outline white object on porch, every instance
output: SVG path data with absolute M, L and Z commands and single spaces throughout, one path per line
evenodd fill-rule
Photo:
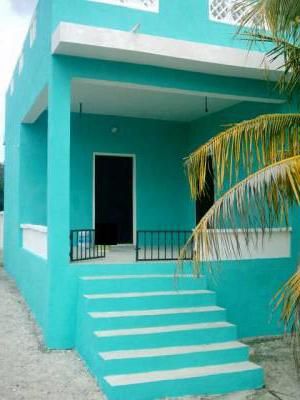
M 26 224 L 21 224 L 22 232 L 22 247 L 26 250 L 32 253 L 45 259 L 47 259 L 48 253 L 48 249 L 47 236 L 48 230 L 47 226 L 40 225 Z

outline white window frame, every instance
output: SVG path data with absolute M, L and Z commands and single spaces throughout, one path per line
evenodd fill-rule
M 24 64 L 24 54 L 22 53 L 19 59 L 18 66 L 18 73 L 20 76 L 23 70 Z
M 29 35 L 29 39 L 30 47 L 32 47 L 34 43 L 36 38 L 37 28 L 37 23 L 36 16 L 34 16 L 30 26 Z
M 14 92 L 14 78 L 12 78 L 10 85 L 10 95 L 12 96 Z
M 158 13 L 159 13 L 159 0 L 89 0 L 87 1 L 101 3 L 117 6 L 136 9 L 149 12 Z

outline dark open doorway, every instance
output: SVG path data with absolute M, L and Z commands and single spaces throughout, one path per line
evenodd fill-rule
M 97 241 L 103 244 L 133 244 L 133 158 L 128 156 L 96 155 L 95 160 L 95 225 Z
M 213 165 L 213 161 L 211 156 L 209 156 L 207 162 L 206 180 L 206 184 L 205 193 L 202 194 L 200 198 L 197 199 L 196 204 L 196 224 L 198 224 L 202 218 L 212 206 L 214 203 L 214 195 L 215 197 L 214 188 L 214 182 Z

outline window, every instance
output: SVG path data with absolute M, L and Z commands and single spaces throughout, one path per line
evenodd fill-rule
M 13 95 L 14 91 L 14 79 L 12 79 L 10 85 L 10 95 Z
M 234 9 L 234 5 L 236 2 L 236 0 L 209 0 L 209 18 L 214 21 L 226 23 L 235 25 L 240 23 L 242 18 L 246 14 L 247 10 L 238 9 Z
M 36 17 L 34 17 L 31 24 L 29 33 L 29 37 L 30 47 L 32 47 L 36 38 Z
M 22 53 L 19 59 L 18 67 L 18 71 L 19 75 L 21 75 L 24 65 L 24 58 L 23 53 Z
M 159 0 L 89 0 L 91 1 L 108 4 L 121 6 L 131 8 L 152 12 L 159 12 Z

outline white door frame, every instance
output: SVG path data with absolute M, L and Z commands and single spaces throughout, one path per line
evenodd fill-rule
M 132 158 L 133 164 L 132 162 L 133 168 L 132 175 L 132 196 L 133 224 L 133 230 L 132 234 L 133 240 L 133 245 L 136 245 L 136 228 L 137 224 L 136 217 L 136 154 L 118 153 L 95 152 L 93 152 L 93 177 L 92 175 L 93 183 L 93 198 L 92 202 L 93 214 L 93 227 L 95 230 L 95 165 L 96 157 L 99 156 L 123 157 L 125 157 Z

